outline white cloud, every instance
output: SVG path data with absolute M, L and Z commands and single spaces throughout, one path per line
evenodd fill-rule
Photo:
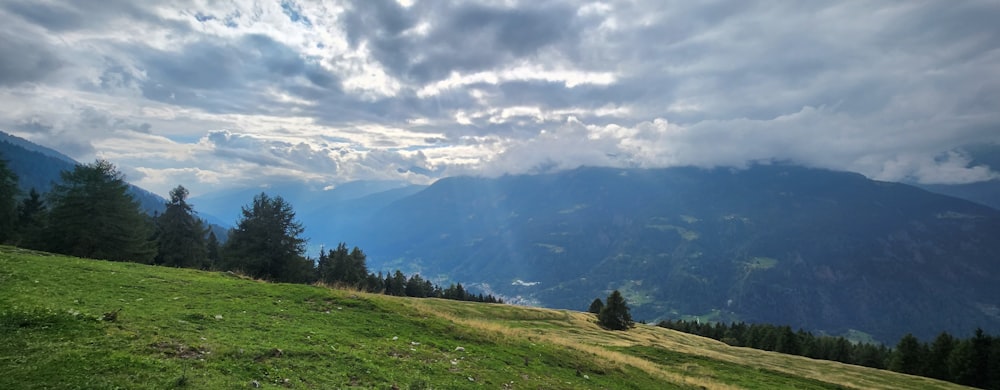
M 984 2 L 721 4 L 673 1 L 456 3 L 436 2 L 327 2 L 263 1 L 81 2 L 15 0 L 0 5 L 0 128 L 82 159 L 108 157 L 161 195 L 179 183 L 199 192 L 272 178 L 289 178 L 335 184 L 348 180 L 386 178 L 428 182 L 445 175 L 535 172 L 584 165 L 639 166 L 743 166 L 753 161 L 778 160 L 858 172 L 877 179 L 957 184 L 997 178 L 997 174 L 960 153 L 962 145 L 1000 141 L 1000 7 Z

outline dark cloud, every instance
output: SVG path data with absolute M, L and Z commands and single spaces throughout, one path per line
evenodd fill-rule
M 106 26 L 109 22 L 118 21 L 125 19 L 133 23 L 143 22 L 152 23 L 160 27 L 167 27 L 178 33 L 189 30 L 186 24 L 162 18 L 140 3 L 127 0 L 80 0 L 69 2 L 50 2 L 11 0 L 0 4 L 0 8 L 32 23 L 57 33 Z
M 18 15 L 27 20 L 33 23 L 54 31 L 76 30 L 82 27 L 86 24 L 86 15 L 76 8 L 69 4 L 50 3 L 31 1 L 9 1 L 0 6 L 6 11 Z
M 38 40 L 22 36 L 0 27 L 0 87 L 40 81 L 62 67 L 64 63 L 60 58 L 43 43 Z
M 297 51 L 265 35 L 251 34 L 234 41 L 206 38 L 188 44 L 179 50 L 169 51 L 140 46 L 127 49 L 136 53 L 146 75 L 141 88 L 147 98 L 167 103 L 204 108 L 213 112 L 278 113 L 296 108 L 296 104 L 278 101 L 267 92 L 270 87 L 311 101 L 341 94 L 339 78 L 313 61 L 307 60 Z
M 42 119 L 38 117 L 31 117 L 19 120 L 14 127 L 17 130 L 35 134 L 49 134 L 53 131 L 54 127 L 51 123 L 47 123 Z
M 356 46 L 364 43 L 370 45 L 380 63 L 389 68 L 396 77 L 420 83 L 446 78 L 452 71 L 474 72 L 481 70 L 491 70 L 509 61 L 530 57 L 545 47 L 558 44 L 571 44 L 577 39 L 579 26 L 574 21 L 576 8 L 570 5 L 560 4 L 536 6 L 525 8 L 501 8 L 470 3 L 448 6 L 417 4 L 410 10 L 403 9 L 395 0 L 381 0 L 368 2 L 356 2 L 346 17 L 346 29 L 351 43 Z M 429 31 L 424 34 L 410 30 L 419 27 L 421 22 L 427 23 Z

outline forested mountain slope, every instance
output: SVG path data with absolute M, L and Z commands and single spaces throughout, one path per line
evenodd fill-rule
M 423 191 L 397 201 L 360 226 L 351 242 L 367 249 L 374 267 L 399 268 L 433 277 L 474 282 L 509 299 L 551 307 L 583 309 L 590 299 L 621 288 L 640 319 L 674 318 L 689 315 L 709 319 L 776 323 L 839 334 L 855 329 L 890 343 L 909 331 L 927 339 L 944 330 L 964 335 L 979 326 L 993 332 L 1000 330 L 1000 239 L 1000 211 L 902 184 L 873 181 L 856 174 L 776 165 L 752 167 L 746 170 L 681 168 L 661 169 L 584 168 L 552 174 L 481 178 L 459 177 L 443 179 Z

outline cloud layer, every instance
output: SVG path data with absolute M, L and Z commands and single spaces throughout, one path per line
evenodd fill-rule
M 587 165 L 650 167 L 679 166 L 743 166 L 758 161 L 790 161 L 806 165 L 859 172 L 876 179 L 930 183 L 965 183 L 999 178 L 990 168 L 973 165 L 963 146 L 1000 142 L 1000 7 L 992 2 L 908 2 L 816 3 L 620 1 L 616 2 L 548 1 L 463 2 L 374 0 L 357 2 L 253 1 L 44 1 L 10 0 L 0 7 L 0 128 L 84 160 L 100 157 L 114 161 L 138 184 L 161 194 L 181 183 L 197 194 L 221 188 L 294 178 L 323 185 L 362 179 L 397 179 L 426 183 L 447 175 L 538 172 Z

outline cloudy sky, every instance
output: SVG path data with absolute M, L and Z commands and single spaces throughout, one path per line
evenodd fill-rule
M 516 0 L 481 2 L 387 0 L 343 2 L 266 1 L 1 0 L 0 13 L 0 129 L 50 147 L 84 162 L 103 157 L 117 164 L 133 182 L 161 194 L 182 183 L 196 195 L 219 189 L 293 178 L 322 186 L 360 179 L 400 179 L 424 184 L 447 175 L 542 172 L 585 165 L 632 167 L 697 166 L 743 166 L 756 161 L 790 161 L 811 166 L 859 172 L 875 179 L 932 183 L 964 183 L 998 178 L 997 173 L 971 163 L 961 146 L 1000 140 L 1000 1 L 611 1 L 607 2 Z

